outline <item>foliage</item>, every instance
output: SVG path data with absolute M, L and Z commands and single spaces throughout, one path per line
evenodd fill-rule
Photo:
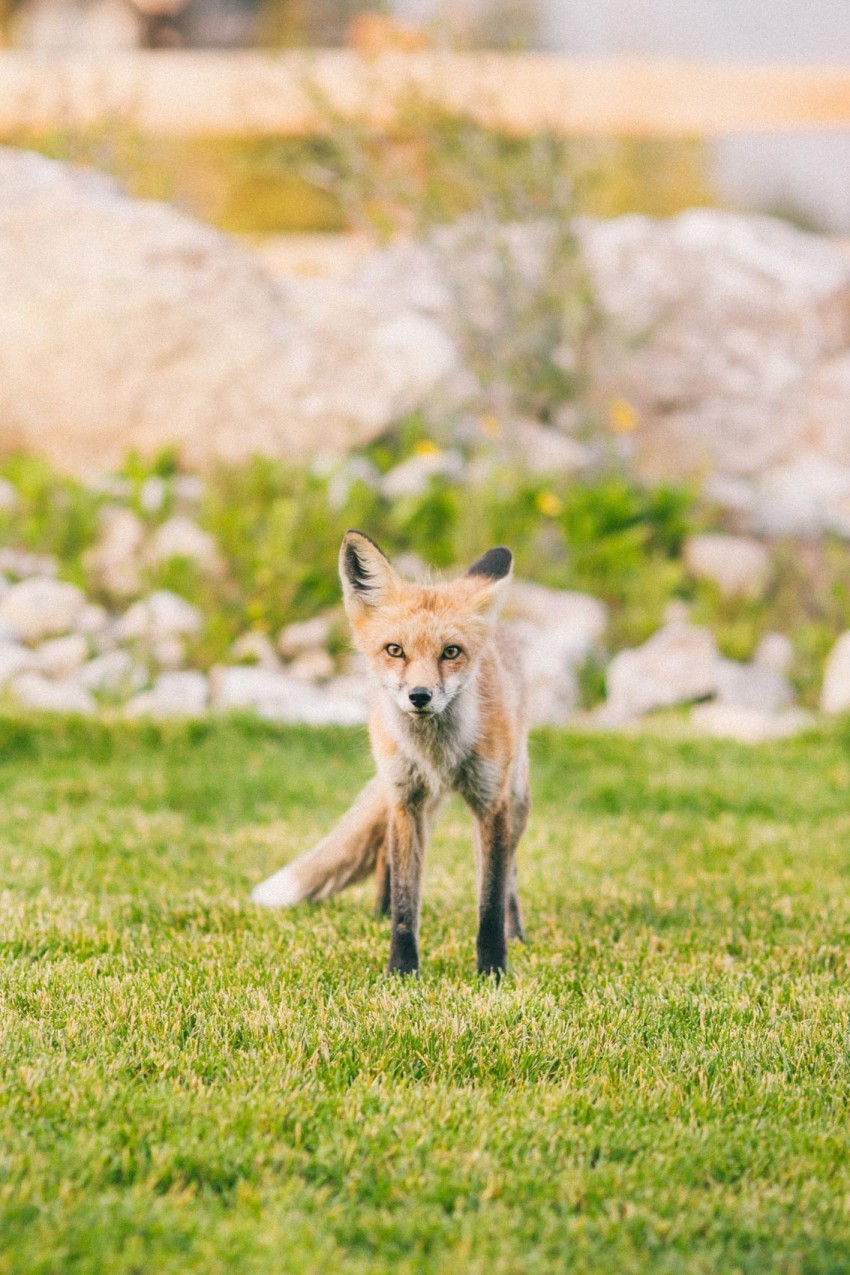
M 144 571 L 145 587 L 170 588 L 203 608 L 207 629 L 192 654 L 202 667 L 225 658 L 236 636 L 250 629 L 273 633 L 293 619 L 307 618 L 338 602 L 337 555 L 342 532 L 351 525 L 367 529 L 391 555 L 412 553 L 431 566 L 454 571 L 496 543 L 508 543 L 516 554 L 518 575 L 550 586 L 587 591 L 608 603 L 610 618 L 607 642 L 610 652 L 645 641 L 658 627 L 673 600 L 689 605 L 694 622 L 710 627 L 726 657 L 747 660 L 767 632 L 780 631 L 792 637 L 795 655 L 792 677 L 804 703 L 816 704 L 824 662 L 837 635 L 850 627 L 850 546 L 836 538 L 817 543 L 780 542 L 773 547 L 771 573 L 763 597 L 726 599 L 714 584 L 689 576 L 681 556 L 685 536 L 719 524 L 687 485 L 645 486 L 610 465 L 584 479 L 532 474 L 503 460 L 494 442 L 469 445 L 465 459 L 470 478 L 463 482 L 434 476 L 420 495 L 391 500 L 382 493 L 379 477 L 412 456 L 440 450 L 422 417 L 411 417 L 403 426 L 349 459 L 303 468 L 258 458 L 246 465 L 220 468 L 207 477 L 196 518 L 215 538 L 225 567 L 223 573 L 205 574 L 193 561 L 176 558 Z M 100 508 L 117 497 L 54 473 L 44 461 L 18 454 L 0 462 L 0 475 L 12 480 L 21 497 L 17 509 L 0 511 L 0 544 L 56 555 L 63 575 L 98 595 L 85 556 L 98 534 Z M 173 452 L 147 460 L 131 456 L 124 470 L 124 500 L 152 529 L 181 507 L 176 492 L 181 477 Z M 586 701 L 599 698 L 600 669 L 587 669 Z M 151 479 L 157 484 L 157 502 L 149 501 Z
M 388 138 L 349 119 L 334 120 L 330 137 L 237 139 L 204 138 L 181 139 L 134 134 L 118 123 L 97 129 L 14 134 L 1 141 L 108 172 L 139 197 L 170 200 L 201 219 L 233 232 L 256 234 L 363 229 L 386 236 L 400 229 L 448 221 L 481 208 L 485 199 L 495 208 L 515 207 L 519 193 L 537 216 L 547 210 L 544 170 L 551 163 L 572 190 L 576 211 L 605 217 L 633 211 L 666 217 L 689 207 L 714 203 L 703 146 L 691 141 L 568 142 L 540 136 L 522 140 L 483 130 L 471 122 L 413 101 L 403 110 L 397 131 Z
M 327 904 L 271 915 L 249 905 L 249 886 L 324 833 L 369 773 L 360 735 L 234 722 L 169 726 L 0 720 L 2 983 L 0 1267 L 4 1275 L 277 1272 L 437 1275 L 574 1272 L 845 1272 L 850 1243 L 847 1062 L 848 736 L 841 731 L 750 751 L 725 743 L 546 734 L 533 743 L 534 815 L 521 854 L 521 886 L 531 943 L 512 949 L 513 972 L 497 989 L 474 978 L 474 875 L 469 816 L 451 806 L 438 826 L 426 873 L 421 981 L 387 981 L 387 928 L 369 915 L 369 886 Z

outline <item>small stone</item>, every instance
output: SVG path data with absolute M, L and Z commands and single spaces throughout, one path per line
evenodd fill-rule
M 96 704 L 92 696 L 73 679 L 58 680 L 49 679 L 39 672 L 32 671 L 22 673 L 12 681 L 11 687 L 18 701 L 26 707 L 42 711 L 89 715 L 96 711 Z
M 799 709 L 789 709 L 780 713 L 765 712 L 756 708 L 735 706 L 715 702 L 696 705 L 690 717 L 696 728 L 713 737 L 751 744 L 790 737 L 812 727 L 814 720 L 811 714 Z
M 820 705 L 823 712 L 831 714 L 841 713 L 850 710 L 850 631 L 845 631 L 837 640 L 828 657 L 825 668 Z
M 111 623 L 109 614 L 104 607 L 93 603 L 87 603 L 81 610 L 75 624 L 75 632 L 94 638 L 104 633 Z
M 215 668 L 211 676 L 213 704 L 219 711 L 250 710 L 267 719 L 292 723 L 353 725 L 365 722 L 368 716 L 365 687 L 361 679 L 355 679 L 356 687 L 350 678 L 337 678 L 321 687 L 298 681 L 285 672 L 276 673 L 244 666 Z
M 755 538 L 720 534 L 703 534 L 690 537 L 685 543 L 683 554 L 686 567 L 693 576 L 713 581 L 725 597 L 759 598 L 763 595 L 770 571 L 770 556 L 765 546 Z
M 34 554 L 27 551 L 7 547 L 0 549 L 0 570 L 17 580 L 22 580 L 32 577 L 45 577 L 54 578 L 58 573 L 58 564 L 55 558 L 45 555 Z
M 640 647 L 621 651 L 611 661 L 607 674 L 608 699 L 599 714 L 601 720 L 619 721 L 651 711 L 709 697 L 717 690 L 719 657 L 714 639 L 709 630 L 684 623 L 666 625 Z
M 513 581 L 506 599 L 503 613 L 520 652 L 527 682 L 529 719 L 534 726 L 566 724 L 577 710 L 579 697 L 578 671 L 598 648 L 607 624 L 607 613 L 604 604 L 589 595 L 571 591 L 552 589 L 525 581 Z
M 101 511 L 101 537 L 85 556 L 86 568 L 99 586 L 115 598 L 130 597 L 139 592 L 142 582 L 141 559 L 146 534 L 144 525 L 135 513 L 128 509 L 109 505 Z
M 772 669 L 779 674 L 787 675 L 793 663 L 794 651 L 792 642 L 786 635 L 775 632 L 768 632 L 761 640 L 753 657 L 753 662 L 757 665 Z
M 280 666 L 274 646 L 271 640 L 265 633 L 255 632 L 248 632 L 243 634 L 234 642 L 231 653 L 234 660 L 239 663 L 258 666 L 268 670 L 279 670 Z
M 204 480 L 197 475 L 189 474 L 181 474 L 173 477 L 171 481 L 172 491 L 175 499 L 186 504 L 197 504 L 202 500 L 205 492 Z
M 201 716 L 205 713 L 209 698 L 209 680 L 201 673 L 196 671 L 164 672 L 156 680 L 152 689 L 135 696 L 125 706 L 125 715 L 132 717 L 143 716 L 160 717 L 190 717 Z
M 793 702 L 793 690 L 785 675 L 766 665 L 755 663 L 740 663 L 728 660 L 719 660 L 717 668 L 717 700 L 730 707 L 751 709 L 774 714 L 787 707 Z
M 32 643 L 73 630 L 86 601 L 82 592 L 72 584 L 42 577 L 32 577 L 13 585 L 0 600 L 0 625 L 12 631 L 23 641 Z
M 528 471 L 535 474 L 571 474 L 587 468 L 595 461 L 596 456 L 592 448 L 530 418 L 520 418 L 509 422 L 506 431 L 506 442 Z
M 20 499 L 17 490 L 11 482 L 4 478 L 0 478 L 0 511 L 5 512 L 13 512 L 17 507 Z
M 167 590 L 159 590 L 133 604 L 117 623 L 117 635 L 122 640 L 154 641 L 174 636 L 196 634 L 202 626 L 203 618 L 199 610 L 177 594 Z
M 174 558 L 187 558 L 197 563 L 203 570 L 211 573 L 220 570 L 221 562 L 214 539 L 192 519 L 185 515 L 176 515 L 163 522 L 153 536 L 149 552 L 150 560 L 154 563 L 162 563 Z
M 48 676 L 56 678 L 66 678 L 76 671 L 87 660 L 89 652 L 87 640 L 82 634 L 74 633 L 44 642 L 33 653 L 33 667 Z
M 154 642 L 151 648 L 151 654 L 153 661 L 161 670 L 174 671 L 179 669 L 184 664 L 186 655 L 185 645 L 182 639 L 176 636 L 166 636 Z
M 147 674 L 144 668 L 133 659 L 129 652 L 122 650 L 113 650 L 97 656 L 79 668 L 76 679 L 85 690 L 94 694 L 116 697 L 140 691 L 147 683 Z
M 293 660 L 303 653 L 318 647 L 326 647 L 331 635 L 331 623 L 327 617 L 318 616 L 309 620 L 288 625 L 280 632 L 277 641 L 278 650 L 285 660 Z
M 145 513 L 155 514 L 163 508 L 167 494 L 167 487 L 165 481 L 162 477 L 155 475 L 145 480 L 140 490 L 139 497 L 139 502 Z
M 328 652 L 321 648 L 303 652 L 287 668 L 288 674 L 300 681 L 312 683 L 324 682 L 333 677 L 335 670 L 334 661 Z
M 0 644 L 0 688 L 15 676 L 33 667 L 33 653 L 25 647 L 14 642 L 2 640 Z

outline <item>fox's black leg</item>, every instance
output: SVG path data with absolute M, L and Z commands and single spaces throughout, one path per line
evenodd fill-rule
M 506 943 L 506 900 L 511 859 L 511 832 L 509 812 L 503 805 L 481 816 L 478 822 L 478 841 L 480 858 L 479 873 L 479 920 L 477 942 L 478 973 L 501 975 L 506 969 L 507 962 Z
M 419 813 L 398 805 L 391 813 L 389 845 L 391 921 L 391 941 L 388 972 L 402 974 L 419 973 L 418 941 L 424 837 Z

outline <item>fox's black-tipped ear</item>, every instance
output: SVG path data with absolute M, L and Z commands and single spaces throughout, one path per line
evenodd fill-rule
M 469 568 L 465 578 L 475 587 L 474 596 L 477 607 L 483 611 L 496 612 L 505 586 L 511 577 L 514 557 L 506 547 L 497 547 L 488 551 Z
M 513 558 L 511 551 L 504 547 L 497 547 L 488 551 L 469 568 L 466 575 L 483 577 L 488 580 L 493 581 L 502 580 L 512 572 Z
M 396 577 L 390 562 L 375 543 L 363 533 L 355 530 L 349 530 L 343 540 L 339 557 L 339 569 L 346 609 L 350 610 L 381 604 Z

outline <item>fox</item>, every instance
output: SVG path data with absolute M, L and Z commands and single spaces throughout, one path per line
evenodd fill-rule
M 500 603 L 513 571 L 513 556 L 506 547 L 491 548 L 458 579 L 422 584 L 402 578 L 376 543 L 362 531 L 348 530 L 342 542 L 338 561 L 344 606 L 355 646 L 365 657 L 374 691 L 368 732 L 376 771 L 347 813 L 325 839 L 253 889 L 254 902 L 273 909 L 326 898 L 375 872 L 377 884 L 375 914 L 390 917 L 389 974 L 418 975 L 420 966 L 419 941 L 423 864 L 427 840 L 440 804 L 449 792 L 458 792 L 472 813 L 478 902 L 477 972 L 499 978 L 506 972 L 508 941 L 524 939 L 517 885 L 517 851 L 530 811 L 527 711 L 519 649 L 499 618 Z

